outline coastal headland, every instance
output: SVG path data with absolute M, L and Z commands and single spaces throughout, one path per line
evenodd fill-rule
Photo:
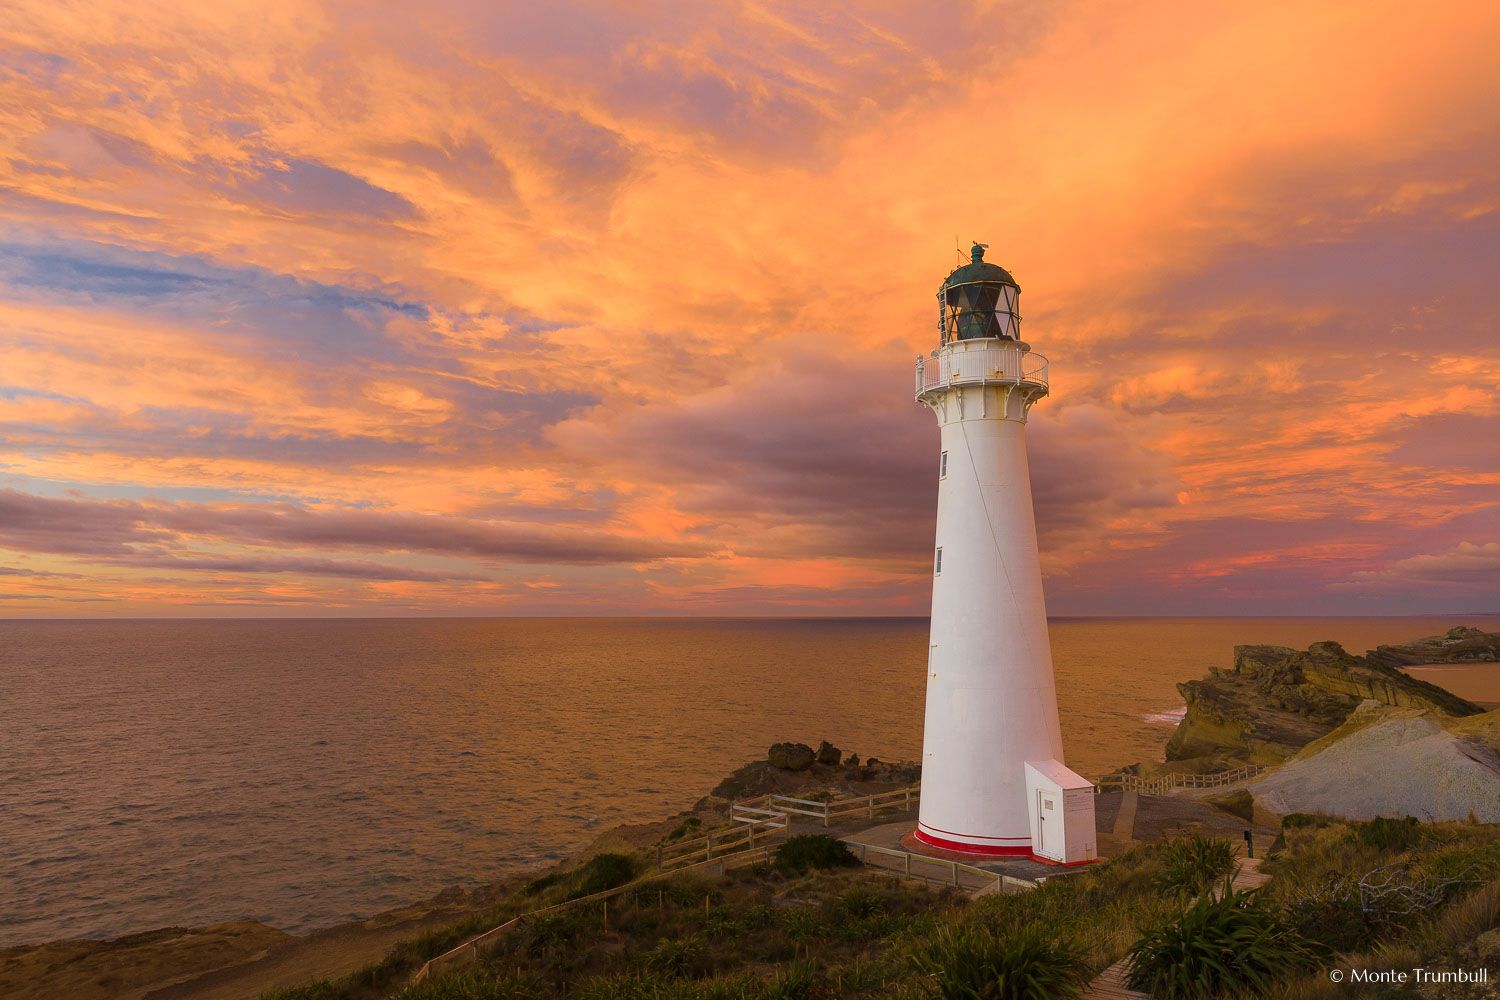
M 1101 854 L 1110 858 L 1194 833 L 1267 849 L 1287 843 L 1286 817 L 1319 814 L 1354 822 L 1406 816 L 1439 823 L 1500 824 L 1500 711 L 1406 674 L 1402 668 L 1419 664 L 1500 664 L 1500 635 L 1461 629 L 1356 656 L 1327 641 L 1302 650 L 1270 646 L 1237 646 L 1231 665 L 1178 685 L 1187 707 L 1160 760 L 1128 763 L 1101 788 L 1096 811 Z M 341 977 L 400 959 L 411 965 L 413 941 L 442 939 L 455 928 L 562 879 L 601 855 L 632 856 L 648 867 L 654 849 L 728 827 L 731 803 L 767 794 L 836 802 L 919 784 L 920 765 L 848 754 L 827 744 L 780 743 L 727 777 L 684 812 L 652 822 L 614 827 L 555 867 L 468 889 L 458 887 L 377 916 L 297 937 L 249 920 L 195 928 L 166 928 L 107 941 L 76 940 L 0 950 L 0 995 L 15 998 L 169 1000 L 257 997 L 270 990 Z M 896 850 L 915 813 L 871 810 L 870 816 L 843 817 L 830 825 L 795 817 L 788 834 L 822 833 Z M 1244 770 L 1246 778 L 1214 787 L 1188 787 L 1187 776 L 1224 774 Z M 395 991 L 373 981 L 359 996 L 385 996 Z

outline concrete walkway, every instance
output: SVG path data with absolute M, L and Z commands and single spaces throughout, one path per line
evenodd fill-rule
M 1112 830 L 1112 835 L 1123 840 L 1134 840 L 1134 825 L 1139 803 L 1140 793 L 1134 789 L 1123 793 L 1121 803 Z
M 953 861 L 988 872 L 1033 882 L 1044 879 L 1074 874 L 1084 869 L 1051 865 L 1025 858 L 1002 858 L 975 856 L 921 845 L 916 849 L 902 840 L 915 828 L 915 814 L 907 814 L 903 818 L 860 829 L 850 828 L 824 830 L 820 825 L 794 823 L 791 833 L 826 833 L 860 843 L 908 853 L 913 856 L 913 872 L 934 881 L 938 871 L 950 878 L 952 869 L 945 862 Z M 960 886 L 973 889 L 993 891 L 994 880 L 960 872 Z M 879 861 L 881 867 L 901 866 L 901 862 L 886 858 Z M 930 858 L 934 862 L 922 868 L 918 858 Z M 874 866 L 878 856 L 871 854 L 867 861 Z

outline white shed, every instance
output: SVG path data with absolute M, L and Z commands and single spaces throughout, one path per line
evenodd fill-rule
M 1057 760 L 1025 761 L 1026 790 L 1034 856 L 1061 864 L 1078 864 L 1097 860 L 1097 837 L 1095 824 L 1093 784 L 1070 770 Z

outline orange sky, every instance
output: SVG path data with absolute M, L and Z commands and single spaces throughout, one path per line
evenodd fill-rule
M 547 3 L 47 3 L 11 5 L 0 34 L 0 615 L 451 614 L 925 614 L 938 431 L 911 395 L 911 361 L 936 344 L 934 290 L 955 261 L 954 241 L 980 240 L 1020 280 L 1026 339 L 1050 360 L 1053 389 L 1027 430 L 1052 614 L 1392 613 L 1495 610 L 1500 603 L 1500 71 L 1496 4 L 1275 3 L 663 4 Z

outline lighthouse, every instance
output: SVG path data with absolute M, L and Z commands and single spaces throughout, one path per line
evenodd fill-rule
M 986 245 L 974 243 L 970 261 L 950 273 L 938 291 L 940 344 L 916 365 L 916 399 L 934 411 L 941 430 L 930 636 L 927 661 L 922 790 L 916 840 L 932 847 L 982 855 L 1022 855 L 1058 864 L 1082 863 L 1096 858 L 1092 785 L 1064 766 L 1026 451 L 1025 428 L 1030 408 L 1049 393 L 1047 361 L 1020 338 L 1019 286 L 1007 270 L 983 259 Z

